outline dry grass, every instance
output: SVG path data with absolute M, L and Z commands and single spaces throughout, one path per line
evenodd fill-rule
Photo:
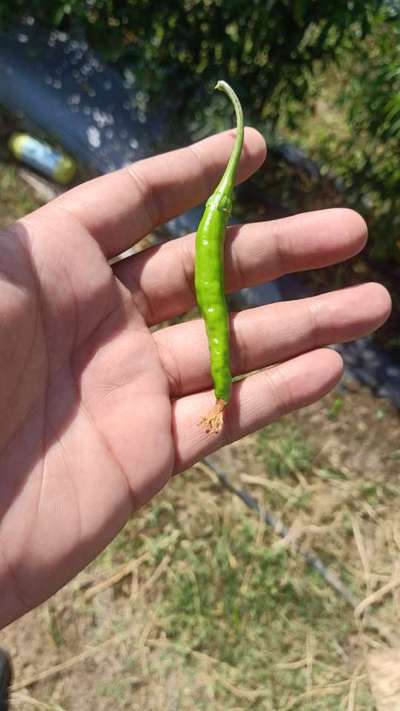
M 0 642 L 14 655 L 15 683 L 12 699 L 12 710 L 47 709 L 53 711 L 128 709 L 136 711 L 248 710 L 295 711 L 368 711 L 379 707 L 380 686 L 374 675 L 381 659 L 393 658 L 398 647 L 400 526 L 398 522 L 400 453 L 398 416 L 389 405 L 362 391 L 344 395 L 339 393 L 219 452 L 214 459 L 237 487 L 245 488 L 256 498 L 261 511 L 272 511 L 290 530 L 283 539 L 218 482 L 204 467 L 195 467 L 171 482 L 168 488 L 130 522 L 105 552 L 51 601 L 2 632 Z M 356 610 L 332 590 L 298 552 L 313 549 L 330 569 L 342 579 L 358 602 Z M 14 173 L 3 178 L 2 189 L 10 201 L 17 193 Z M 16 217 L 32 207 L 16 198 L 4 218 Z M 393 699 L 393 690 L 386 684 L 385 695 Z
M 39 202 L 35 196 L 34 192 L 21 178 L 18 173 L 18 169 L 12 163 L 0 162 L 0 198 L 1 202 L 0 219 L 0 229 L 9 225 L 17 219 L 39 207 Z
M 216 454 L 215 461 L 228 473 L 233 483 L 250 491 L 263 510 L 268 509 L 280 516 L 293 534 L 282 547 L 278 536 L 200 466 L 173 480 L 165 492 L 128 524 L 110 547 L 83 573 L 48 604 L 4 631 L 2 641 L 14 654 L 16 673 L 12 709 L 65 709 L 136 709 L 141 711 L 209 709 L 323 710 L 364 711 L 375 708 L 366 667 L 371 653 L 398 645 L 399 586 L 396 562 L 399 558 L 397 433 L 399 417 L 384 403 L 385 416 L 381 417 L 382 404 L 363 392 L 345 396 L 339 413 L 333 397 Z M 340 575 L 360 603 L 356 613 L 294 550 L 312 547 L 330 568 Z M 356 411 L 358 436 L 347 428 Z M 371 422 L 377 430 L 371 440 Z

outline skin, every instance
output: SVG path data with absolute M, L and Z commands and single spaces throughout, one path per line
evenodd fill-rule
M 226 93 L 234 105 L 237 121 L 236 138 L 230 158 L 222 178 L 206 203 L 206 207 L 198 228 L 196 237 L 195 282 L 196 299 L 206 327 L 210 354 L 210 366 L 216 399 L 216 403 L 209 414 L 202 419 L 201 424 L 206 432 L 219 433 L 223 424 L 223 411 L 230 398 L 232 381 L 230 365 L 228 314 L 224 289 L 224 242 L 226 226 L 232 210 L 232 200 L 235 178 L 242 149 L 244 133 L 242 108 L 236 94 L 226 82 L 219 81 L 215 88 Z
M 342 371 L 341 357 L 325 345 L 356 338 L 374 330 L 388 317 L 391 302 L 385 289 L 375 283 L 286 304 L 276 304 L 231 315 L 233 373 L 252 373 L 234 386 L 222 433 L 209 436 L 197 427 L 198 412 L 206 410 L 213 401 L 207 341 L 201 320 L 155 330 L 155 326 L 193 307 L 194 234 L 145 250 L 111 267 L 108 261 L 146 235 L 155 227 L 206 199 L 225 167 L 235 137 L 228 131 L 183 149 L 154 157 L 77 187 L 0 234 L 0 627 L 5 625 L 49 597 L 75 575 L 107 545 L 134 512 L 164 486 L 170 478 L 218 448 L 273 421 L 285 413 L 318 400 L 338 382 Z M 258 283 L 287 272 L 320 267 L 349 258 L 363 248 L 367 234 L 363 219 L 353 211 L 336 209 L 227 229 L 226 287 L 231 290 Z M 266 153 L 260 134 L 247 128 L 237 177 L 242 181 L 260 166 Z

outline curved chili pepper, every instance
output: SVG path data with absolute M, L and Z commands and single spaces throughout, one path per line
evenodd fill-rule
M 219 433 L 223 424 L 223 412 L 230 398 L 232 379 L 230 368 L 228 315 L 224 289 L 224 245 L 225 229 L 231 213 L 235 177 L 242 149 L 244 133 L 242 108 L 237 96 L 231 87 L 224 81 L 219 81 L 214 88 L 226 93 L 232 102 L 236 113 L 237 127 L 235 143 L 228 163 L 222 178 L 213 193 L 208 200 L 196 234 L 195 267 L 195 289 L 198 306 L 205 323 L 210 353 L 210 365 L 216 400 L 216 404 L 209 414 L 202 418 L 201 423 L 206 432 Z

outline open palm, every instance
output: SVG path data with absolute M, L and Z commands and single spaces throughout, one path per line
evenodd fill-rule
M 156 226 L 207 198 L 223 170 L 235 135 L 229 131 L 187 148 L 141 162 L 78 187 L 6 230 L 0 237 L 0 625 L 4 625 L 51 595 L 108 544 L 134 510 L 152 497 L 175 474 L 213 450 L 272 421 L 284 413 L 317 400 L 337 383 L 342 369 L 341 358 L 324 345 L 361 336 L 379 326 L 391 310 L 387 292 L 375 283 L 318 297 L 253 309 L 232 316 L 232 368 L 235 374 L 259 371 L 235 384 L 222 433 L 207 436 L 197 424 L 213 402 L 206 340 L 202 322 L 194 321 L 157 330 L 150 328 L 188 310 L 193 304 L 194 235 L 143 251 L 110 267 L 109 260 L 151 231 Z M 327 210 L 270 222 L 229 228 L 227 237 L 226 278 L 228 291 L 252 285 L 291 271 L 320 267 L 353 256 L 365 243 L 365 224 L 357 214 L 347 210 Z M 248 177 L 263 162 L 265 151 L 262 136 L 248 128 L 238 179 Z

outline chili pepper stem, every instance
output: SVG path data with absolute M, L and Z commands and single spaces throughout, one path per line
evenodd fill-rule
M 208 414 L 202 418 L 199 424 L 204 430 L 208 434 L 218 434 L 221 430 L 223 426 L 224 414 L 224 409 L 228 403 L 223 400 L 217 400 L 214 406 Z

